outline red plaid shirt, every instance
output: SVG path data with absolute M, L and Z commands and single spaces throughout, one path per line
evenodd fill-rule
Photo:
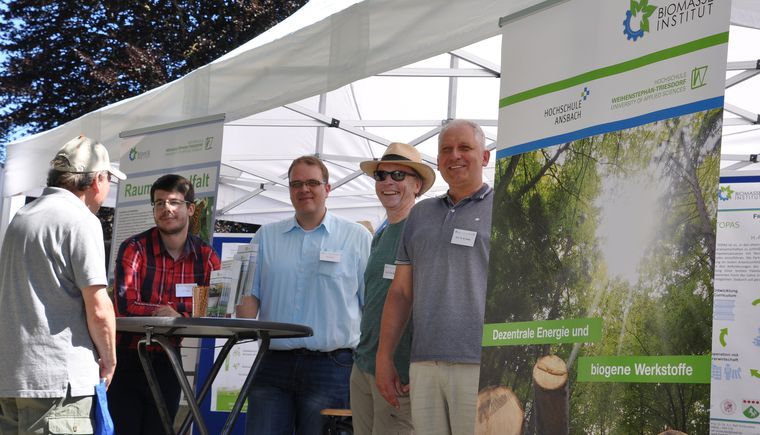
M 176 297 L 176 284 L 187 284 L 208 285 L 211 271 L 220 269 L 220 261 L 213 248 L 196 236 L 188 235 L 184 250 L 181 256 L 176 260 L 167 252 L 159 235 L 157 228 L 153 228 L 125 240 L 120 246 L 115 265 L 114 302 L 116 317 L 129 316 L 150 316 L 160 305 L 169 305 L 183 316 L 188 317 L 192 314 L 192 297 Z M 144 337 L 140 334 L 132 334 L 122 333 L 117 335 L 117 345 L 136 349 L 138 340 Z

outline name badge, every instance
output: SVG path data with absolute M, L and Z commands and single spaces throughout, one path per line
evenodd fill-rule
M 341 261 L 341 252 L 335 251 L 321 251 L 320 254 L 320 261 L 332 262 L 337 263 Z
M 392 264 L 385 264 L 384 268 L 383 277 L 385 279 L 393 280 L 395 273 L 396 269 L 396 265 Z
M 175 289 L 175 295 L 178 297 L 192 297 L 192 289 L 197 285 L 194 283 L 184 283 L 182 284 L 176 284 Z
M 455 229 L 452 236 L 451 243 L 453 244 L 471 247 L 473 247 L 475 243 L 477 232 L 459 229 Z

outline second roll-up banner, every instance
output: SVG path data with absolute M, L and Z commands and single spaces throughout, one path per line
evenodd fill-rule
M 723 100 L 730 7 L 729 1 L 574 0 L 563 2 L 530 15 L 502 20 L 504 34 L 494 209 L 476 434 L 646 433 L 659 434 L 671 430 L 700 435 L 711 431 L 710 390 L 717 199 Z M 722 433 L 721 421 L 712 422 L 712 433 Z

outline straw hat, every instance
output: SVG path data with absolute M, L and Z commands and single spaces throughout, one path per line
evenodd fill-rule
M 394 142 L 390 144 L 380 160 L 370 160 L 361 162 L 360 167 L 363 172 L 372 177 L 377 168 L 380 163 L 392 163 L 407 166 L 413 169 L 416 173 L 420 175 L 422 184 L 420 192 L 420 195 L 427 191 L 434 183 L 436 177 L 433 168 L 427 164 L 422 162 L 420 154 L 416 148 L 407 144 Z

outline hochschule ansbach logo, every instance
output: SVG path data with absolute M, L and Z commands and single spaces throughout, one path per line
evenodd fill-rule
M 713 0 L 682 0 L 669 3 L 664 6 L 650 5 L 647 0 L 630 0 L 630 7 L 626 12 L 626 17 L 623 22 L 624 28 L 623 33 L 628 40 L 635 41 L 643 37 L 652 30 L 657 31 L 665 30 L 709 16 L 712 11 Z M 654 27 L 650 23 L 650 17 L 654 22 Z
M 552 120 L 555 125 L 562 124 L 581 119 L 583 114 L 583 104 L 591 96 L 591 91 L 588 86 L 584 86 L 578 99 L 571 100 L 559 105 L 544 108 L 544 118 Z

